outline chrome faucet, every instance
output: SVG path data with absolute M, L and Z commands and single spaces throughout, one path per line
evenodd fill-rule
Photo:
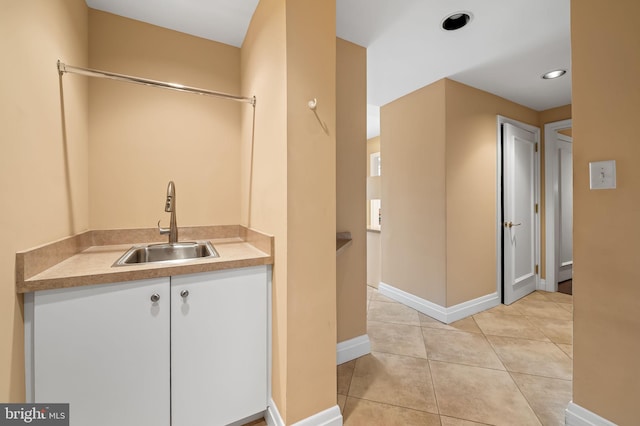
M 167 188 L 167 197 L 165 207 L 165 212 L 171 212 L 170 223 L 170 228 L 162 228 L 160 225 L 160 221 L 158 221 L 158 229 L 161 235 L 169 234 L 169 244 L 178 243 L 178 230 L 176 220 L 176 194 L 174 182 L 170 181 Z

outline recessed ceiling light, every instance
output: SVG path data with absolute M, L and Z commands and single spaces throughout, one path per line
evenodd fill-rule
M 541 76 L 541 78 L 546 79 L 554 79 L 563 76 L 566 72 L 566 70 L 562 69 L 556 69 L 558 70 L 553 70 L 546 73 Z
M 473 15 L 469 12 L 456 12 L 449 15 L 442 20 L 441 26 L 444 30 L 451 31 L 457 30 L 467 25 L 472 19 Z

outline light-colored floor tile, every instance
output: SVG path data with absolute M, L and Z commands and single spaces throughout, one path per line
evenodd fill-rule
M 337 366 L 337 394 L 342 395 L 347 395 L 352 378 L 355 367 L 356 359 Z
M 495 425 L 521 426 L 534 425 L 539 426 L 540 422 L 510 376 L 507 372 L 463 365 L 443 362 L 430 361 L 440 414 L 446 416 Z
M 440 420 L 438 415 L 380 403 L 349 397 L 344 411 L 343 420 L 345 426 L 440 426 Z
M 572 344 L 573 340 L 573 321 L 561 320 L 553 318 L 539 317 L 541 318 L 531 317 L 529 320 L 537 327 L 554 343 Z M 515 338 L 519 336 L 511 336 Z
M 400 303 L 395 300 L 383 295 L 378 291 L 375 291 L 372 296 L 372 300 L 391 303 Z
M 344 413 L 347 397 L 346 395 L 337 394 L 337 403 L 340 409 L 341 413 L 345 414 Z
M 427 358 L 421 328 L 417 326 L 391 323 L 374 321 L 369 321 L 367 331 L 371 344 L 371 350 L 375 352 L 380 352 L 417 357 L 420 358 Z
M 383 302 L 376 300 L 371 300 L 368 312 L 368 319 L 372 321 L 377 321 L 395 323 L 400 324 L 420 326 L 420 323 L 417 311 L 400 303 L 395 303 Z
M 427 349 L 427 357 L 431 360 L 444 361 L 482 367 L 503 370 L 505 369 L 500 360 L 483 334 L 425 328 L 422 329 L 424 337 L 424 343 Z
M 375 353 L 343 365 L 338 371 L 338 404 L 344 414 L 345 425 L 437 425 L 448 426 L 513 425 L 539 424 L 530 416 L 533 409 L 544 424 L 557 424 L 558 406 L 563 404 L 571 385 L 573 345 L 559 342 L 566 340 L 573 314 L 573 297 L 538 290 L 510 306 L 500 305 L 482 313 L 448 325 L 439 322 L 378 293 L 377 289 L 367 286 L 368 323 L 374 326 L 368 331 Z M 440 338 L 453 347 L 461 343 L 447 341 L 445 331 L 469 340 L 468 333 L 477 333 L 487 339 L 501 363 L 508 371 L 488 369 L 451 361 L 461 356 L 459 352 L 445 362 L 420 358 L 428 354 L 424 348 L 430 344 L 424 336 L 420 336 L 422 350 L 413 341 L 419 325 L 423 335 L 432 335 L 432 345 Z M 527 321 L 556 343 L 534 340 L 537 336 L 529 334 L 525 340 L 522 333 L 512 337 L 491 334 L 514 327 L 513 323 L 526 325 Z M 448 352 L 446 344 L 434 348 L 433 354 Z M 439 424 L 435 397 L 437 392 L 442 417 Z M 499 317 L 511 323 L 506 325 L 491 322 Z M 434 391 L 432 378 L 445 388 Z M 454 413 L 457 406 L 458 412 L 474 414 L 466 417 Z M 376 341 L 380 344 L 379 350 L 391 351 L 387 353 L 376 352 Z M 479 416 L 475 412 L 484 412 L 482 407 L 489 407 L 488 412 Z M 397 351 L 414 356 L 396 355 Z M 454 395 L 452 399 L 445 398 L 446 394 Z M 552 321 L 562 320 L 560 326 Z M 440 370 L 433 372 L 429 365 Z
M 439 321 L 421 313 L 419 313 L 419 317 L 420 321 L 422 327 L 434 328 L 448 330 L 455 330 L 471 332 L 480 333 L 482 332 L 472 317 L 468 317 L 452 323 L 450 324 L 446 324 Z
M 572 380 L 572 361 L 568 356 L 553 343 L 507 337 L 491 336 L 486 337 L 492 345 L 508 371 L 563 379 L 568 380 Z
M 535 300 L 528 300 L 524 299 L 511 304 L 516 308 L 521 311 L 522 314 L 531 317 L 542 317 L 553 318 L 563 320 L 572 320 L 572 314 L 568 312 L 553 302 L 547 302 Z
M 524 299 L 529 300 L 533 300 L 548 301 L 550 300 L 547 295 L 551 293 L 549 293 L 545 291 L 537 290 L 533 292 L 524 297 Z
M 549 339 L 527 318 L 523 316 L 517 316 L 493 313 L 482 313 L 474 315 L 474 319 L 484 334 L 489 335 L 526 338 L 534 340 L 549 341 Z
M 429 367 L 427 360 L 404 356 L 376 352 L 357 359 L 354 373 L 348 396 L 433 413 L 438 413 Z
M 573 304 L 563 303 L 557 303 L 557 305 L 564 309 L 573 314 Z
M 557 343 L 556 345 L 565 353 L 572 359 L 573 359 L 573 345 L 571 344 L 563 344 Z
M 565 410 L 572 397 L 572 385 L 571 381 L 529 375 L 517 373 L 512 373 L 512 377 L 527 400 L 536 413 L 538 417 L 545 426 L 560 426 L 565 424 Z
M 566 294 L 558 292 L 546 292 L 545 294 L 547 298 L 554 302 L 560 303 L 571 304 L 573 303 L 573 296 L 571 295 Z
M 483 423 L 478 423 L 466 420 L 443 416 L 441 416 L 441 425 L 444 426 L 484 426 L 487 424 Z
M 499 305 L 494 307 L 488 310 L 484 311 L 486 313 L 492 313 L 508 315 L 513 315 L 517 316 L 522 315 L 522 312 L 513 304 L 511 305 L 507 305 L 501 304 Z

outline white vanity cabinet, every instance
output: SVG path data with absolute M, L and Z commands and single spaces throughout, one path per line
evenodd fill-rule
M 32 330 L 27 332 L 28 395 L 36 402 L 70 402 L 70 425 L 75 426 L 145 426 L 170 425 L 174 426 L 225 425 L 262 412 L 267 408 L 268 390 L 268 293 L 270 286 L 268 265 L 154 279 L 35 292 L 31 307 L 25 305 L 26 324 Z
M 170 425 L 170 408 L 169 350 L 170 340 L 169 277 L 140 281 L 35 292 L 33 304 L 33 402 L 52 403 L 70 403 L 70 425 L 113 426 Z
M 225 425 L 265 410 L 267 406 L 267 285 L 265 267 L 255 267 L 172 277 L 171 288 L 172 305 L 171 310 L 171 376 L 172 398 L 171 402 L 173 426 L 208 425 Z

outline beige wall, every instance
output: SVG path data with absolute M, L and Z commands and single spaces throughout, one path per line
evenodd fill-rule
M 571 104 L 562 106 L 542 111 L 539 112 L 539 118 L 540 126 L 543 130 L 545 124 L 565 120 L 571 118 Z M 544 139 L 544 135 L 542 135 L 542 139 Z
M 243 179 L 241 190 L 242 211 L 241 216 L 242 223 L 275 236 L 275 263 L 273 271 L 272 330 L 272 396 L 282 414 L 287 412 L 287 352 L 288 326 L 287 303 L 288 299 L 287 282 L 287 234 L 287 141 L 286 20 L 286 6 L 283 0 L 262 0 L 255 11 L 241 50 L 241 70 L 242 92 L 258 97 L 255 112 L 244 110 L 242 120 L 241 174 Z
M 336 79 L 335 3 L 325 2 L 314 3 L 279 0 L 261 0 L 253 17 L 241 52 L 242 82 L 243 92 L 255 94 L 258 100 L 255 119 L 255 137 L 252 144 L 251 115 L 243 114 L 242 161 L 244 170 L 251 170 L 253 144 L 253 178 L 243 182 L 242 193 L 249 201 L 243 205 L 242 215 L 255 228 L 275 235 L 276 243 L 274 272 L 273 355 L 273 397 L 287 425 L 336 405 L 335 345 L 336 341 L 336 263 L 335 246 L 336 212 Z M 314 97 L 318 100 L 317 114 L 327 127 L 327 134 L 306 104 Z
M 496 116 L 500 115 L 536 126 L 538 122 L 537 112 L 499 97 L 451 80 L 446 80 L 446 229 L 447 293 L 446 306 L 451 306 L 496 292 L 496 243 L 495 223 L 497 215 L 496 208 Z
M 351 231 L 352 241 L 336 258 L 337 324 L 337 341 L 341 342 L 366 334 L 366 273 L 367 239 L 365 211 L 366 197 L 365 193 L 367 161 L 366 156 L 367 145 L 366 140 L 366 48 L 337 38 L 336 47 L 336 174 L 336 231 Z
M 385 168 L 383 220 L 385 224 L 382 241 L 384 250 L 382 281 L 443 306 L 452 306 L 494 292 L 496 287 L 496 242 L 495 232 L 496 204 L 496 116 L 500 115 L 542 128 L 541 135 L 545 123 L 571 118 L 571 105 L 538 112 L 488 93 L 451 80 L 444 79 L 382 107 L 382 152 Z M 419 260 L 430 251 L 429 259 L 446 265 L 446 271 L 435 274 L 436 269 L 429 267 L 427 272 Z M 447 218 L 425 215 L 420 203 L 426 203 L 432 208 L 438 205 Z M 444 176 L 444 183 L 440 182 L 441 192 L 424 192 L 424 182 L 439 182 Z M 435 103 L 432 107 L 434 114 L 416 101 L 420 96 L 425 96 Z M 544 179 L 541 183 L 541 207 L 542 237 L 544 237 Z M 445 121 L 444 131 L 438 124 L 430 124 L 431 120 Z M 443 93 L 431 93 L 437 85 L 441 85 Z M 429 285 L 420 280 L 425 274 L 429 277 Z M 443 152 L 427 150 L 426 146 L 439 148 Z M 541 262 L 544 262 L 544 247 L 541 248 Z M 436 239 L 433 233 L 438 231 L 442 234 Z M 544 166 L 541 162 L 541 174 L 544 176 Z M 541 150 L 541 161 L 545 156 Z M 410 284 L 411 276 L 416 277 Z
M 0 341 L 0 401 L 24 402 L 24 371 L 22 298 L 15 294 L 15 252 L 22 250 L 86 230 L 88 226 L 88 174 L 87 85 L 86 81 L 63 77 L 64 105 L 56 65 L 57 59 L 81 66 L 87 65 L 87 8 L 83 0 L 3 1 L 0 17 L 0 46 L 5 64 L 0 73 L 0 91 L 3 101 L 0 105 L 0 127 L 2 131 L 2 154 L 0 158 L 0 178 L 3 183 L 3 206 L 0 210 L 0 223 L 3 235 L 0 250 Z M 61 114 L 62 104 L 65 110 L 64 122 Z
M 288 358 L 289 362 L 287 423 L 292 423 L 336 405 L 336 255 L 335 250 L 336 214 L 336 77 L 335 2 L 306 2 L 287 0 L 287 24 L 288 166 L 288 282 L 289 300 L 288 304 L 289 336 Z M 318 100 L 317 112 L 327 129 L 326 135 L 315 116 L 307 107 L 308 101 L 314 98 Z
M 636 165 L 640 155 L 637 126 L 637 117 L 640 112 L 640 92 L 637 88 L 640 71 L 640 31 L 635 18 L 640 15 L 640 3 L 635 0 L 623 0 L 605 3 L 594 0 L 572 0 L 571 5 L 573 102 L 574 214 L 574 362 L 573 402 L 617 424 L 633 425 L 638 423 L 638 396 L 640 392 L 640 370 L 637 363 L 640 350 L 640 318 L 637 313 L 640 303 L 640 271 L 637 266 L 640 253 L 638 242 L 640 238 L 640 168 Z M 589 190 L 588 162 L 616 159 L 617 190 Z
M 388 284 L 445 307 L 455 305 L 496 291 L 496 239 L 495 235 L 496 201 L 496 116 L 501 115 L 537 126 L 540 120 L 537 112 L 499 97 L 446 78 L 381 107 L 381 155 L 384 159 L 383 199 L 382 266 L 382 282 Z
M 446 305 L 446 274 L 445 137 L 445 81 L 441 80 L 381 107 L 381 158 L 383 162 L 382 197 L 382 282 L 441 305 Z
M 154 227 L 159 219 L 167 227 L 169 215 L 163 211 L 167 184 L 172 179 L 176 186 L 178 226 L 240 223 L 240 174 L 239 170 L 241 109 L 251 110 L 251 106 L 227 100 L 102 79 L 89 79 L 90 95 L 89 115 L 90 137 L 90 228 L 95 229 Z M 240 49 L 100 11 L 89 10 L 89 64 L 93 68 L 235 94 L 240 93 Z M 65 79 L 87 79 L 80 76 L 65 76 Z

